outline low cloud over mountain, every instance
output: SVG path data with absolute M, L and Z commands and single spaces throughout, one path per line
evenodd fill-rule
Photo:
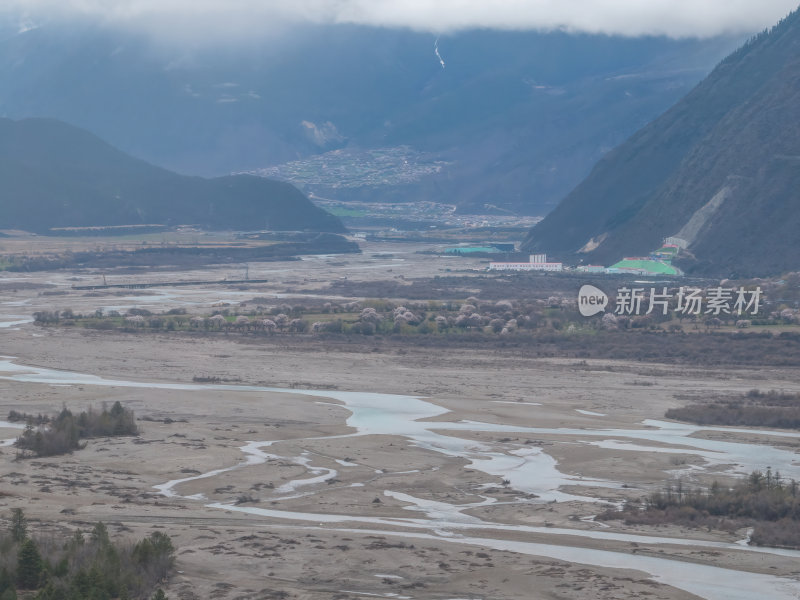
M 796 6 L 793 0 L 645 0 L 572 0 L 568 2 L 553 0 L 505 0 L 497 2 L 477 2 L 470 0 L 297 0 L 290 2 L 275 0 L 96 0 L 5 0 L 6 10 L 18 12 L 28 25 L 33 21 L 54 18 L 87 18 L 156 35 L 161 38 L 207 42 L 223 39 L 230 41 L 273 33 L 291 24 L 349 24 L 410 29 L 438 33 L 477 29 L 563 31 L 627 36 L 662 35 L 673 37 L 704 36 L 748 32 L 768 25 L 786 14 Z

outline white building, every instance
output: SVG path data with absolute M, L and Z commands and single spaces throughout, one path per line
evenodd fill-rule
M 576 266 L 576 271 L 580 272 L 593 273 L 606 273 L 606 268 L 601 265 L 582 265 L 577 267 Z
M 547 262 L 546 254 L 535 254 L 530 256 L 530 261 L 526 263 L 522 262 L 490 262 L 489 269 L 503 271 L 541 271 L 558 272 L 563 271 L 563 263 L 557 262 Z
M 673 236 L 665 238 L 664 243 L 665 246 L 673 245 L 678 247 L 684 250 L 688 248 L 689 244 L 687 240 Z

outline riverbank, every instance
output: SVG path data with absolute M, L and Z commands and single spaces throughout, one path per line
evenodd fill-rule
M 180 564 L 193 582 L 181 579 L 171 588 L 204 597 L 221 581 L 231 583 L 217 568 L 219 552 L 239 556 L 246 565 L 235 568 L 238 594 L 267 579 L 280 590 L 325 597 L 313 577 L 325 581 L 326 594 L 339 576 L 317 564 L 339 546 L 347 546 L 347 568 L 375 559 L 386 576 L 400 563 L 404 580 L 351 575 L 359 593 L 380 593 L 422 583 L 395 593 L 414 597 L 413 589 L 490 596 L 508 592 L 509 577 L 578 597 L 588 588 L 609 599 L 652 589 L 652 567 L 631 578 L 580 548 L 685 560 L 716 567 L 789 574 L 796 558 L 742 551 L 734 543 L 744 536 L 674 528 L 603 528 L 588 519 L 604 505 L 643 493 L 667 472 L 682 471 L 698 480 L 730 470 L 747 449 L 773 452 L 766 459 L 786 462 L 796 449 L 797 439 L 720 428 L 666 427 L 642 422 L 680 403 L 674 396 L 795 385 L 792 370 L 706 371 L 631 363 L 491 358 L 474 351 L 455 351 L 443 357 L 423 351 L 398 354 L 298 353 L 278 348 L 269 351 L 220 339 L 197 342 L 165 335 L 154 349 L 132 344 L 130 339 L 25 326 L 7 332 L 6 342 L 18 355 L 13 362 L 100 376 L 107 380 L 2 364 L 1 383 L 6 405 L 44 412 L 63 402 L 76 407 L 118 399 L 147 419 L 139 440 L 94 440 L 87 449 L 64 458 L 8 464 L 11 497 L 3 500 L 8 508 L 24 499 L 27 511 L 38 518 L 56 518 L 63 509 L 74 521 L 102 518 L 135 529 L 153 524 L 178 530 Z M 413 399 L 397 400 L 407 418 L 382 418 L 379 432 L 355 421 L 344 397 L 369 386 L 391 393 L 407 393 L 425 399 L 416 410 Z M 196 371 L 216 373 L 237 387 L 197 385 L 190 381 Z M 571 564 L 540 547 L 514 546 L 520 542 L 571 547 Z M 242 390 L 239 386 L 295 387 L 306 385 L 330 390 Z M 264 461 L 246 464 L 248 443 L 261 440 L 256 450 Z M 687 591 L 665 586 L 657 583 L 660 595 L 680 599 Z M 487 539 L 476 550 L 474 538 L 462 546 L 452 542 L 476 534 Z M 181 478 L 170 497 L 158 486 Z M 730 458 L 709 462 L 708 457 L 727 448 Z M 60 475 L 66 468 L 76 473 L 72 485 Z M 614 533 L 639 534 L 642 538 L 614 539 Z M 523 569 L 522 555 L 541 556 Z M 305 570 L 289 566 L 288 557 L 306 564 Z M 255 569 L 249 560 L 261 555 L 265 565 Z M 433 546 L 442 560 L 428 566 Z M 675 539 L 675 543 L 655 542 L 652 536 Z M 483 571 L 481 586 L 469 573 Z M 708 591 L 704 597 L 731 597 Z M 282 534 L 267 533 L 275 524 Z M 403 428 L 413 422 L 416 433 Z
M 208 288 L 185 287 L 75 292 L 71 286 L 103 281 L 100 272 L 22 274 L 0 279 L 0 354 L 10 358 L 0 360 L 0 418 L 11 410 L 51 414 L 64 404 L 75 412 L 119 401 L 139 417 L 140 437 L 91 439 L 85 449 L 57 458 L 17 460 L 14 448 L 1 448 L 0 471 L 0 517 L 19 507 L 40 523 L 75 530 L 102 519 L 114 535 L 135 538 L 157 530 L 171 534 L 178 549 L 178 573 L 165 589 L 172 598 L 353 600 L 365 597 L 452 598 L 627 598 L 653 595 L 667 599 L 797 596 L 796 553 L 744 547 L 747 532 L 597 523 L 593 517 L 610 506 L 646 496 L 678 476 L 695 488 L 767 465 L 789 477 L 797 475 L 798 433 L 771 429 L 707 427 L 665 421 L 664 412 L 707 397 L 735 397 L 756 389 L 800 393 L 800 368 L 754 365 L 663 364 L 637 355 L 624 360 L 548 356 L 507 344 L 425 345 L 359 336 L 358 345 L 345 340 L 273 336 L 268 343 L 254 335 L 193 335 L 183 331 L 135 333 L 34 325 L 26 314 L 70 308 L 76 312 L 187 309 L 188 315 L 207 313 L 214 305 L 238 308 L 258 297 L 267 309 L 302 298 L 342 304 L 359 298 L 332 296 L 335 281 L 366 282 L 391 278 L 402 288 L 405 278 L 442 275 L 455 260 L 413 254 L 399 245 L 390 254 L 306 257 L 302 260 L 250 265 L 250 277 L 270 280 L 266 283 Z M 114 273 L 108 282 L 220 280 L 237 274 L 222 267 L 175 274 Z M 465 297 L 476 292 L 466 274 L 458 281 Z M 11 440 L 20 430 L 1 428 L 2 439 Z

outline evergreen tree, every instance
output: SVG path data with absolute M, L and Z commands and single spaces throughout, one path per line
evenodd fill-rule
M 11 576 L 5 566 L 0 571 L 0 594 L 2 594 L 9 589 L 14 589 L 14 584 Z M 0 596 L 0 600 L 2 600 L 2 596 Z
M 0 596 L 0 600 L 17 600 L 17 595 L 15 590 L 13 587 L 5 590 Z
M 18 544 L 11 541 L 11 535 L 7 536 L 7 548 L 16 552 L 17 562 L 16 569 L 5 566 L 4 556 L 0 556 L 0 600 L 16 600 L 16 589 L 37 591 L 21 594 L 27 600 L 122 600 L 151 598 L 158 582 L 166 577 L 173 565 L 175 549 L 168 535 L 155 531 L 132 547 L 115 545 L 109 538 L 107 527 L 98 522 L 86 539 L 79 531 L 64 539 L 60 544 L 50 547 L 47 561 L 42 557 L 35 541 L 27 536 Z M 19 510 L 16 515 L 19 528 L 24 530 L 24 515 Z M 154 598 L 165 600 L 162 589 Z
M 78 548 L 83 545 L 85 541 L 83 536 L 83 532 L 79 530 L 76 530 L 72 538 L 66 547 L 72 547 L 72 549 Z
M 22 542 L 27 536 L 27 521 L 21 508 L 12 508 L 12 513 L 10 529 L 12 537 L 16 543 Z
M 67 556 L 64 556 L 56 565 L 52 572 L 55 577 L 64 577 L 68 575 L 69 569 L 69 561 Z
M 102 548 L 106 548 L 110 543 L 110 541 L 107 528 L 103 522 L 97 522 L 93 530 L 91 535 L 93 541 L 99 544 Z
M 51 580 L 38 593 L 35 598 L 37 600 L 66 600 L 66 594 L 64 593 L 62 588 L 58 588 Z
M 35 543 L 30 539 L 26 539 L 21 545 L 18 556 L 17 579 L 19 587 L 26 589 L 35 589 L 39 586 L 41 573 L 43 566 L 41 556 Z
M 109 600 L 110 596 L 106 588 L 106 581 L 104 575 L 95 564 L 90 570 L 88 576 L 90 593 L 89 594 L 88 600 Z
M 73 576 L 70 587 L 70 591 L 71 593 L 70 598 L 81 598 L 83 599 L 88 598 L 90 591 L 90 582 L 87 573 L 82 568 Z

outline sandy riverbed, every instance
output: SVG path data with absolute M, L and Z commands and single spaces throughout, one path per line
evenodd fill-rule
M 97 385 L 98 381 L 14 381 L 17 370 L 0 371 L 0 416 L 13 409 L 51 413 L 64 404 L 74 409 L 119 400 L 145 418 L 139 439 L 92 439 L 86 449 L 64 457 L 16 461 L 14 449 L 2 448 L 0 514 L 21 505 L 30 518 L 77 527 L 102 518 L 119 536 L 163 527 L 178 546 L 178 572 L 167 586 L 170 597 L 183 598 L 505 598 L 691 598 L 691 591 L 674 583 L 682 562 L 643 560 L 668 558 L 727 570 L 708 572 L 710 580 L 730 577 L 730 569 L 778 577 L 796 573 L 797 557 L 737 550 L 729 546 L 744 536 L 695 530 L 604 527 L 589 520 L 606 504 L 646 494 L 676 472 L 702 483 L 710 473 L 726 473 L 735 465 L 711 464 L 689 440 L 649 440 L 646 445 L 671 451 L 638 451 L 621 435 L 586 435 L 542 430 L 643 430 L 645 419 L 660 419 L 667 408 L 683 404 L 675 395 L 740 392 L 754 388 L 800 390 L 797 370 L 696 369 L 601 361 L 546 360 L 468 350 L 446 352 L 418 349 L 353 352 L 223 336 L 139 335 L 42 328 L 18 323 L 0 330 L 0 353 L 18 364 L 90 375 L 121 382 L 192 385 L 194 376 L 217 377 L 234 385 L 314 389 L 314 394 L 226 389 L 170 389 L 166 386 Z M 346 402 L 316 389 L 414 396 L 439 410 L 423 420 L 432 447 L 398 430 L 359 436 Z M 64 295 L 44 296 L 35 291 L 5 289 L 0 297 L 0 316 L 10 323 L 36 309 L 68 306 L 85 311 L 109 299 L 72 293 L 62 275 L 25 276 L 28 283 L 52 284 Z M 571 480 L 558 488 L 560 502 L 542 502 L 543 484 L 535 475 L 495 474 L 482 461 L 505 458 L 523 463 L 542 459 L 539 473 Z M 719 431 L 692 436 L 780 449 L 791 465 L 798 439 Z M 181 299 L 157 289 L 148 302 L 168 307 Z M 191 293 L 200 307 L 221 296 L 218 290 Z M 248 442 L 259 442 L 263 460 L 246 464 Z M 582 532 L 633 533 L 649 538 L 590 537 Z M 580 551 L 609 551 L 619 563 Z M 165 495 L 165 482 L 186 479 Z M 654 537 L 675 537 L 673 545 L 654 541 Z M 573 548 L 567 555 L 543 547 Z M 725 597 L 712 589 L 701 596 Z

